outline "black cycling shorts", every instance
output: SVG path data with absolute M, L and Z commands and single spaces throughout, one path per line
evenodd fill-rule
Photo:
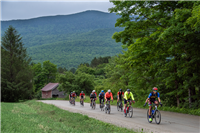
M 119 100 L 122 101 L 122 96 L 119 96 Z M 118 99 L 118 96 L 117 97 Z
M 99 99 L 99 100 L 101 104 L 101 99 L 103 99 L 103 103 L 104 102 L 104 98 L 100 98 Z
M 124 100 L 124 104 L 127 104 L 127 100 L 129 102 L 132 100 L 130 99 L 126 100 L 125 98 Z
M 110 99 L 110 98 L 106 98 L 108 102 Z

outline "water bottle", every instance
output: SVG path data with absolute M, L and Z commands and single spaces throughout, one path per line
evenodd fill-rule
M 152 116 L 154 114 L 154 110 L 152 110 Z

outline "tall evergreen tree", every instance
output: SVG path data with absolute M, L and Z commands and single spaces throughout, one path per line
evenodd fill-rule
M 30 64 L 31 58 L 28 57 L 26 50 L 22 41 L 22 37 L 18 33 L 14 27 L 10 26 L 9 27 L 5 32 L 4 36 L 2 36 L 1 52 L 2 56 L 1 63 L 1 89 L 2 95 L 1 100 L 5 102 L 15 102 L 19 100 L 22 100 L 27 99 L 31 97 L 33 91 L 32 90 L 33 86 L 32 82 L 33 76 L 32 71 L 29 64 Z

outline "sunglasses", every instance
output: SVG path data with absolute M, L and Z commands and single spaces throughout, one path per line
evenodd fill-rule
M 157 92 L 157 90 L 153 90 L 156 92 Z

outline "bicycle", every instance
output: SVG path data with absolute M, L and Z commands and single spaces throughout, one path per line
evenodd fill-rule
M 104 111 L 104 103 L 102 98 L 101 101 L 100 107 L 101 111 Z
M 121 107 L 121 113 L 123 110 L 123 104 L 121 99 L 120 102 L 117 102 L 117 110 L 119 111 Z
M 110 101 L 111 100 L 107 101 L 105 109 L 105 113 L 107 114 L 107 111 L 109 115 L 111 110 L 110 105 Z
M 128 100 L 127 103 L 126 111 L 125 118 L 127 115 L 128 114 L 131 119 L 133 115 L 133 107 L 130 105 L 133 103 Z
M 75 98 L 73 98 L 75 97 L 71 98 L 71 104 L 75 106 Z
M 81 99 L 80 101 L 80 105 L 84 106 L 84 100 Z
M 153 120 L 154 117 L 155 119 L 156 124 L 160 124 L 161 120 L 161 114 L 159 110 L 157 109 L 157 105 L 153 104 L 153 105 L 152 109 L 154 106 L 154 110 L 151 111 L 152 116 L 151 114 L 152 121 L 149 121 L 149 108 L 147 111 L 147 119 L 150 124 Z
M 95 98 L 93 98 L 92 101 L 92 107 L 91 105 L 92 109 L 95 109 L 96 105 Z

